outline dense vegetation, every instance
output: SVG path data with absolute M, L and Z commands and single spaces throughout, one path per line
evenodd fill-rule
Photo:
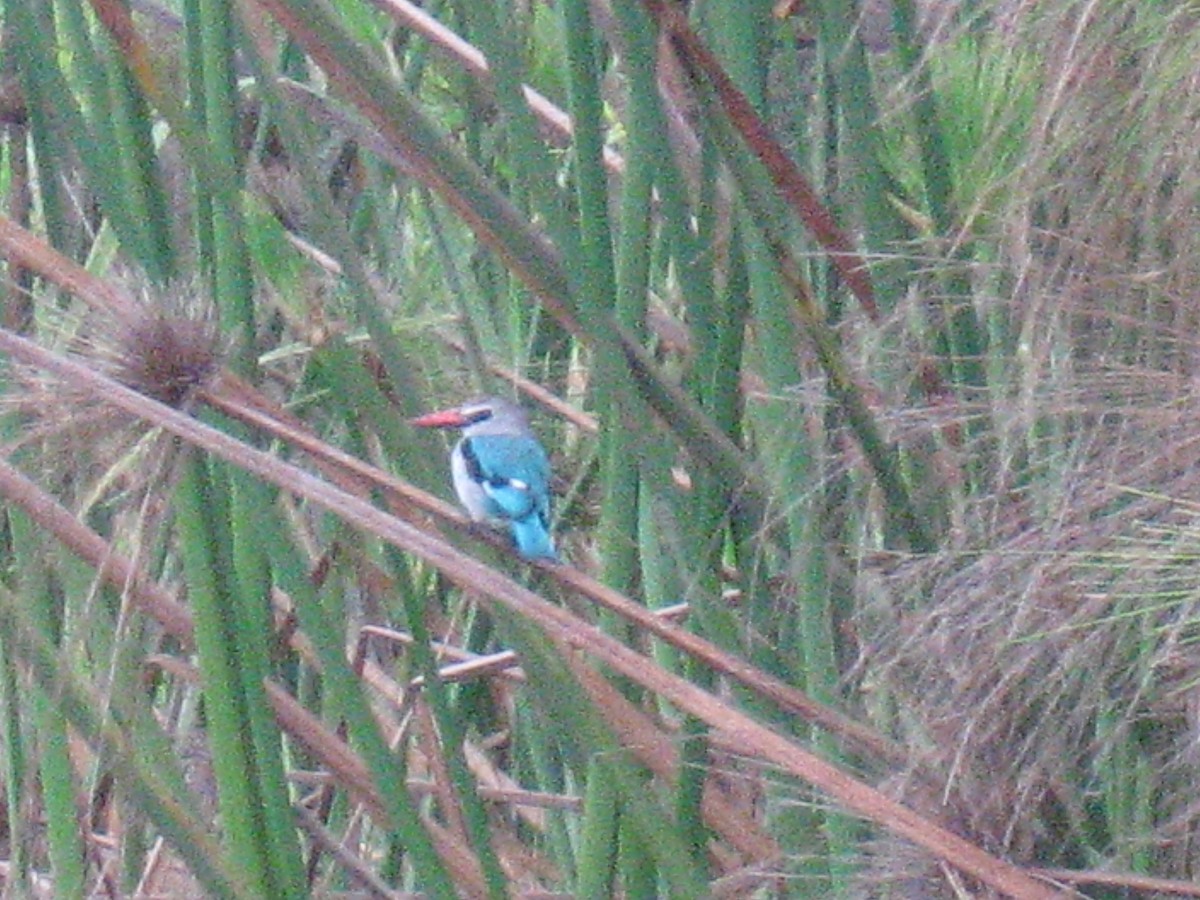
M 4 268 L 0 570 L 0 766 L 3 876 L 10 895 L 568 897 L 1107 897 L 1196 896 L 1200 659 L 1196 302 L 1200 29 L 1192 4 L 1045 2 L 536 0 L 411 3 L 406 0 L 3 0 L 0 4 L 0 254 Z M 446 442 L 407 420 L 482 393 L 522 398 L 555 465 L 556 537 L 566 563 L 528 565 L 449 504 Z

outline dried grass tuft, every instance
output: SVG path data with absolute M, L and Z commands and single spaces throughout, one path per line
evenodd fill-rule
M 1200 249 L 1194 204 L 1200 173 L 1192 146 L 1200 111 L 1195 14 L 1182 10 L 1160 31 L 1130 3 L 1120 10 L 1064 3 L 1032 6 L 1010 24 L 1021 47 L 1040 60 L 1042 84 L 1031 147 L 1006 208 L 994 210 L 994 232 L 978 235 L 990 250 L 971 272 L 974 308 L 1001 325 L 999 345 L 1017 352 L 991 361 L 994 381 L 969 404 L 960 399 L 890 417 L 892 436 L 906 447 L 938 438 L 943 468 L 930 470 L 934 490 L 953 496 L 951 548 L 929 559 L 907 560 L 886 573 L 862 571 L 856 632 L 862 653 L 854 672 L 880 725 L 913 750 L 913 768 L 890 781 L 894 793 L 998 854 L 1033 865 L 1193 877 L 1200 863 L 1194 836 L 1200 821 L 1194 786 L 1200 779 L 1200 454 L 1200 313 L 1194 299 Z M 926 856 L 885 838 L 874 845 L 861 888 L 866 896 L 954 897 L 963 889 Z M 895 339 L 862 347 L 872 369 L 905 367 L 883 356 L 887 347 L 920 347 L 920 337 L 905 336 L 927 299 L 915 295 L 888 325 Z M 900 378 L 883 406 L 901 410 L 912 380 Z M 983 481 L 966 490 L 968 462 L 990 459 Z M 954 445 L 980 421 L 979 442 Z
M 143 301 L 123 313 L 94 311 L 77 318 L 70 311 L 46 312 L 49 334 L 57 336 L 65 352 L 84 361 L 123 384 L 155 400 L 179 408 L 187 408 L 199 390 L 211 386 L 221 370 L 222 354 L 215 313 L 195 286 L 181 285 L 159 293 L 144 286 L 131 292 Z M 79 502 L 86 508 L 107 493 L 141 492 L 162 475 L 171 441 L 164 441 L 139 418 L 124 413 L 89 392 L 49 378 L 42 372 L 14 366 L 12 373 L 15 388 L 5 400 L 22 422 L 10 451 L 34 446 L 51 480 L 74 485 Z

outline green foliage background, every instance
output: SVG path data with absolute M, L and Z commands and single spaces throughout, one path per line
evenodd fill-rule
M 1195 386 L 1196 10 L 1189 4 L 822 2 L 444 2 L 336 0 L 2 0 L 0 254 L 5 260 L 0 675 L 5 883 L 16 894 L 229 896 L 632 897 L 1153 896 L 1195 891 L 1197 626 Z M 526 566 L 446 504 L 445 444 L 405 420 L 482 392 L 522 396 L 555 462 L 560 565 Z

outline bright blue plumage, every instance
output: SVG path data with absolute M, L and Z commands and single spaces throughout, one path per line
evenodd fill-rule
M 536 514 L 547 520 L 549 515 L 549 464 L 543 449 L 532 437 L 511 435 L 481 435 L 473 437 L 464 437 L 459 448 L 467 463 L 467 471 L 472 479 L 481 485 L 489 500 L 489 514 L 496 517 L 518 520 Z
M 452 451 L 451 466 L 454 485 L 460 500 L 473 519 L 507 527 L 519 554 L 524 558 L 558 560 L 549 528 L 550 514 L 550 464 L 545 452 L 529 427 L 527 416 L 520 407 L 500 398 L 491 398 L 456 409 L 415 419 L 415 424 L 461 428 L 463 436 Z

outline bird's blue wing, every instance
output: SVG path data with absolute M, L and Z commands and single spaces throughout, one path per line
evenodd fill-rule
M 462 440 L 460 447 L 468 474 L 485 492 L 494 508 L 488 511 L 497 518 L 520 521 L 536 516 L 546 527 L 549 517 L 549 462 L 541 445 L 531 437 L 515 435 L 478 435 Z

